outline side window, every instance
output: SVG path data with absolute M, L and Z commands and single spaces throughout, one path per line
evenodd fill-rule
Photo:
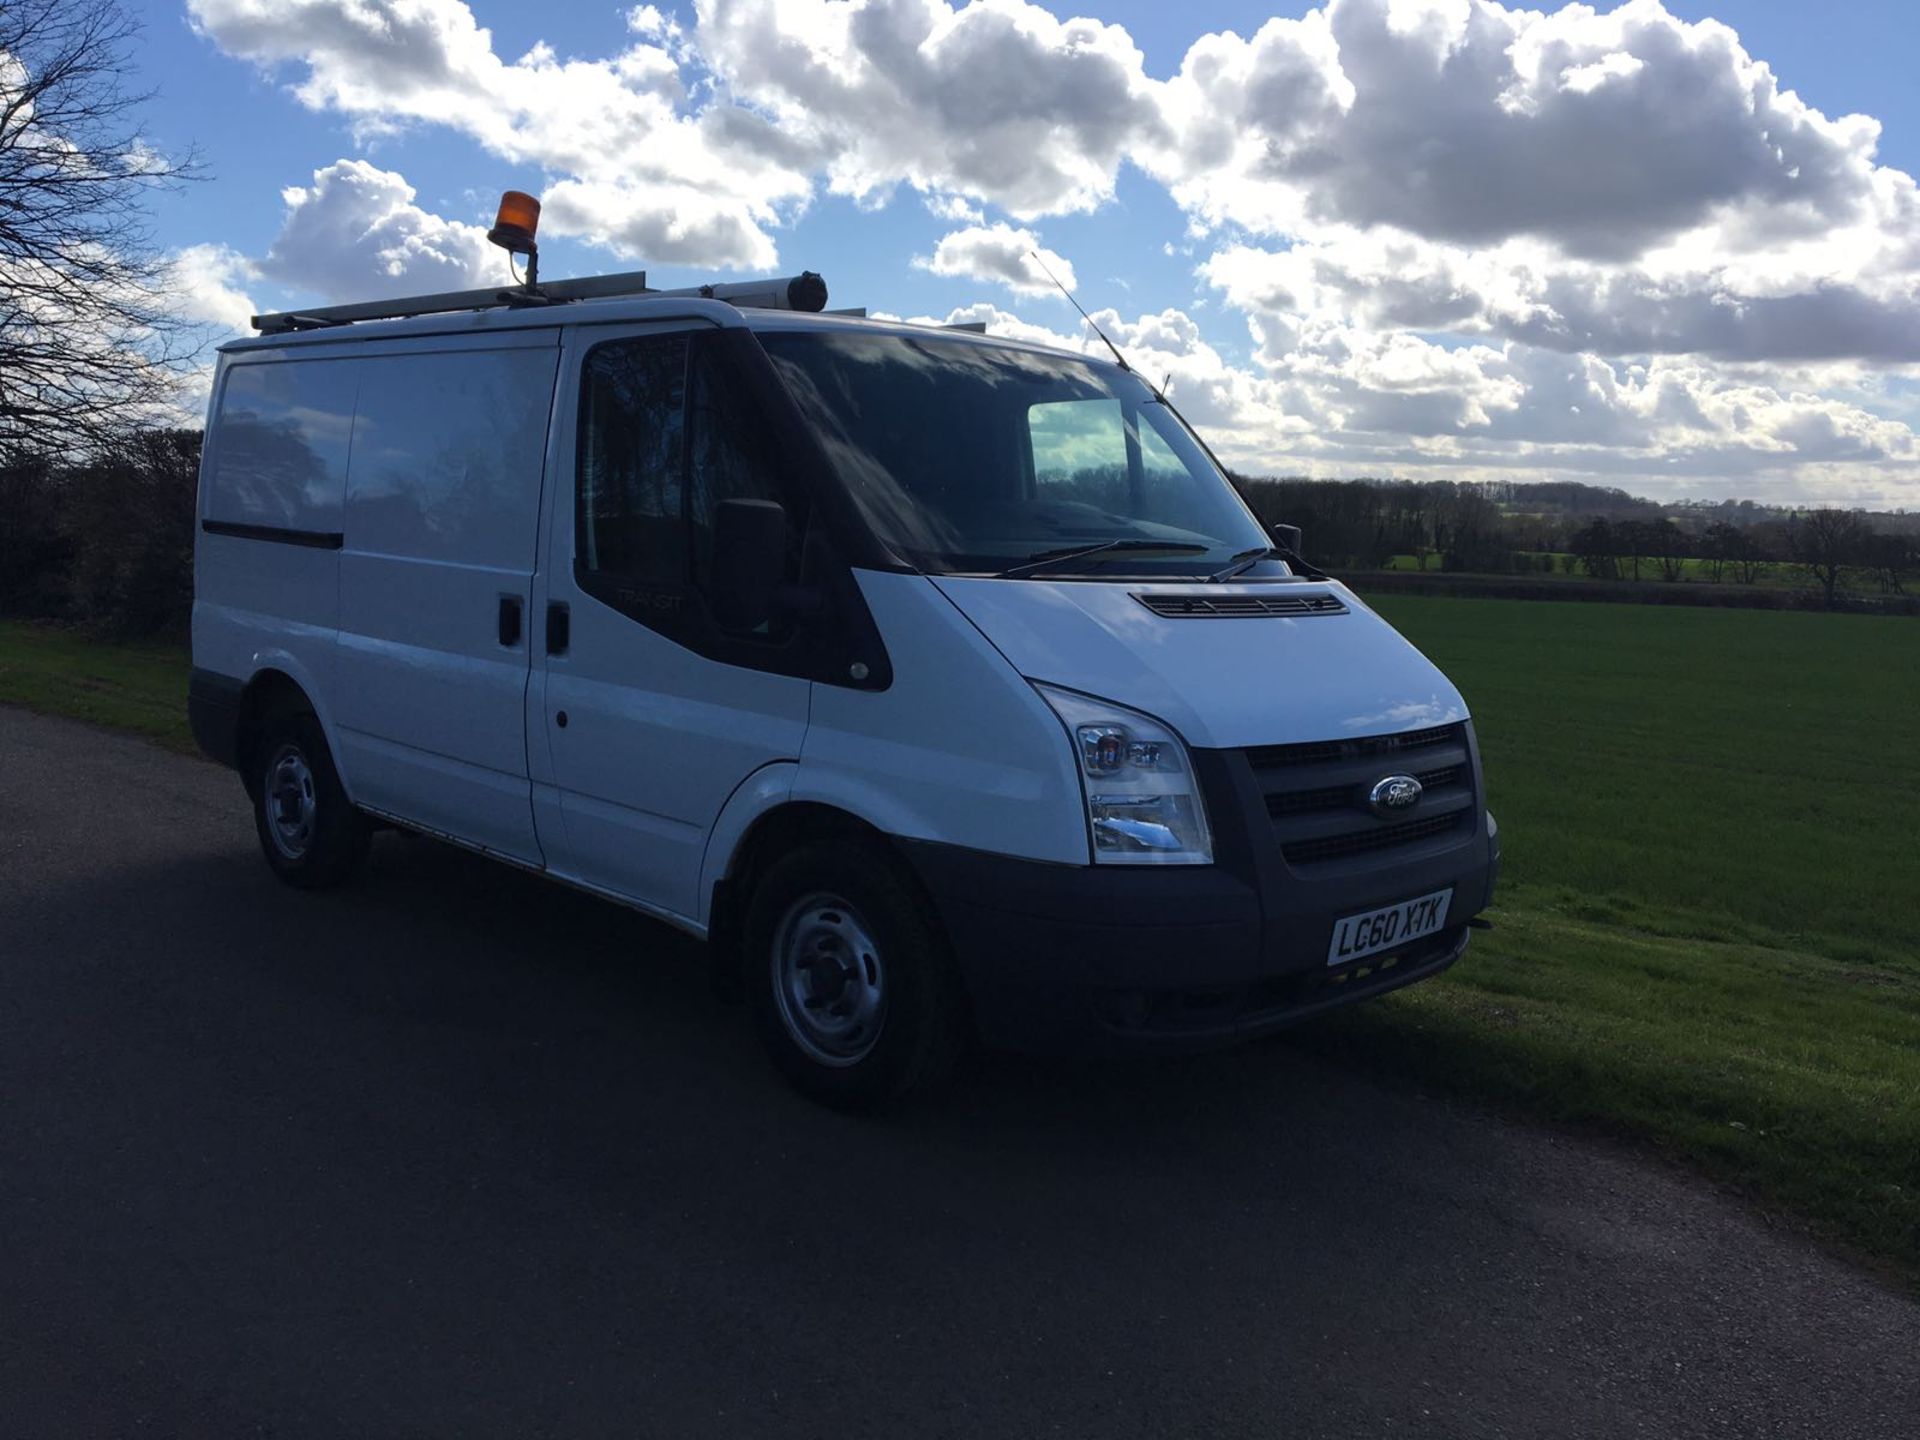
M 704 587 L 711 572 L 715 525 L 722 502 L 732 499 L 783 500 L 765 426 L 754 404 L 739 392 L 726 365 L 715 362 L 709 334 L 697 333 L 610 341 L 592 348 L 586 359 L 582 382 L 576 482 L 576 564 L 581 575 L 606 582 L 594 590 L 616 608 L 628 603 L 619 593 L 631 587 Z M 700 623 L 701 607 L 650 603 L 632 616 L 671 633 Z M 797 538 L 806 518 L 789 502 L 788 579 L 798 572 Z
M 1084 399 L 1034 404 L 1027 412 L 1037 498 L 1077 501 L 1116 511 L 1128 510 L 1128 450 L 1120 401 L 1111 399 Z
M 689 578 L 684 486 L 688 336 L 674 335 L 613 341 L 590 350 L 583 373 L 576 481 L 576 560 L 585 572 L 657 584 L 683 584 Z
M 295 359 L 233 364 L 227 371 L 209 448 L 206 518 L 213 521 L 328 532 L 340 531 L 360 365 L 355 361 Z
M 363 360 L 349 464 L 345 539 L 351 550 L 520 570 L 532 565 L 548 416 L 558 351 L 550 344 L 517 348 L 391 355 Z
M 703 585 L 710 573 L 714 525 L 720 502 L 732 499 L 785 500 L 779 490 L 764 427 L 750 403 L 740 396 L 723 371 L 695 346 L 689 382 L 687 511 L 692 533 L 694 578 Z M 800 518 L 789 509 L 790 534 L 797 532 Z

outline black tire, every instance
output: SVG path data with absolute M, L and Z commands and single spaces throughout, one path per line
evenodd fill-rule
M 833 1107 L 852 1109 L 887 1107 L 934 1090 L 951 1076 L 971 1034 L 970 1017 L 945 934 L 927 899 L 894 859 L 875 846 L 851 839 L 810 843 L 772 863 L 754 888 L 741 934 L 745 987 L 762 1040 L 776 1066 L 799 1091 Z M 868 997 L 876 988 L 884 1001 L 867 1034 L 852 1017 L 862 1006 L 846 999 L 849 987 Z M 828 955 L 797 981 L 785 958 L 793 945 L 810 955 Z M 818 1026 L 849 1025 L 841 1049 L 823 1042 Z M 803 1006 L 792 985 L 821 986 Z M 825 950 L 806 945 L 805 936 L 818 933 Z M 830 1012 L 842 1002 L 850 1016 L 836 1021 Z M 863 988 L 850 974 L 880 981 Z M 872 945 L 848 944 L 846 936 L 861 936 Z
M 351 803 L 342 787 L 318 720 L 308 712 L 284 712 L 269 719 L 252 751 L 254 767 L 248 781 L 261 848 L 270 867 L 284 882 L 301 889 L 322 889 L 342 883 L 367 855 L 372 826 Z

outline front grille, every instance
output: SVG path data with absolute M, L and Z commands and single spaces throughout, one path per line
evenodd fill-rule
M 1464 727 L 1456 724 L 1390 735 L 1257 748 L 1245 752 L 1257 770 L 1313 764 L 1329 760 L 1402 755 L 1409 751 L 1442 745 L 1459 745 L 1463 743 Z
M 1354 799 L 1353 785 L 1335 785 L 1312 790 L 1271 792 L 1266 797 L 1269 814 L 1276 818 L 1285 815 L 1346 808 Z M 1462 775 L 1461 767 L 1451 766 L 1447 768 L 1412 772 L 1425 790 L 1435 790 L 1457 783 Z
M 1315 864 L 1396 846 L 1444 834 L 1457 828 L 1457 816 L 1449 814 L 1322 839 L 1283 845 L 1283 855 L 1291 865 Z
M 1133 598 L 1161 618 L 1240 618 L 1291 617 L 1347 614 L 1349 610 L 1338 597 L 1327 591 L 1304 595 L 1268 596 L 1245 594 L 1219 594 L 1177 593 L 1135 594 Z
M 1244 752 L 1263 796 L 1284 861 L 1293 869 L 1369 864 L 1383 851 L 1470 835 L 1479 813 L 1465 725 L 1455 724 L 1390 735 L 1251 749 Z M 1371 811 L 1367 799 L 1375 783 L 1390 774 L 1411 774 L 1422 784 L 1422 795 L 1410 811 L 1387 820 Z

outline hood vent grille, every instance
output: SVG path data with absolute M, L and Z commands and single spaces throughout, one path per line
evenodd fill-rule
M 1348 614 L 1348 608 L 1339 598 L 1328 592 L 1274 596 L 1247 594 L 1189 593 L 1134 594 L 1133 598 L 1161 618 L 1281 618 Z

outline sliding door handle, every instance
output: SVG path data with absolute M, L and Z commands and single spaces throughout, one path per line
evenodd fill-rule
M 519 645 L 522 635 L 523 600 L 519 595 L 502 595 L 499 600 L 498 619 L 498 641 L 501 646 L 510 648 Z

